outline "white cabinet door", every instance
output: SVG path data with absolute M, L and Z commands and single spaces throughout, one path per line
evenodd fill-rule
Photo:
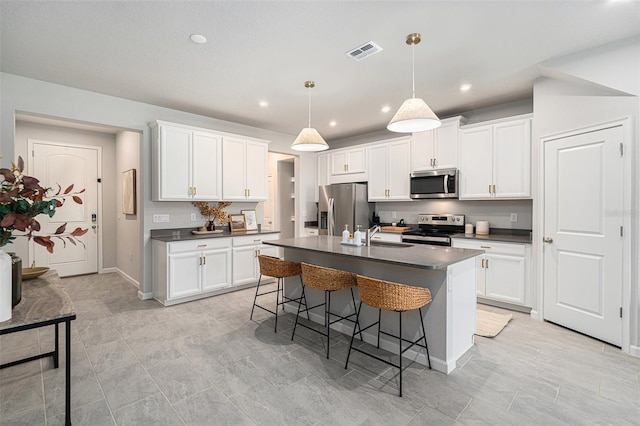
M 314 189 L 315 201 L 318 202 L 319 198 L 319 186 L 327 185 L 330 183 L 329 174 L 329 154 L 324 153 L 317 156 L 317 183 Z
M 410 140 L 406 140 L 388 144 L 387 169 L 387 186 L 388 190 L 387 197 L 388 201 L 411 201 L 410 194 Z M 370 174 L 370 182 L 372 177 L 378 173 L 377 169 L 370 169 L 374 172 Z
M 382 241 L 395 242 L 399 243 L 402 242 L 402 234 L 397 233 L 383 232 L 379 232 L 375 234 L 371 238 L 372 241 Z
M 439 169 L 442 168 L 458 168 L 458 146 L 459 118 L 451 122 L 443 122 L 441 126 L 435 129 L 435 136 L 433 146 L 434 166 Z
M 356 149 L 338 150 L 330 154 L 331 170 L 331 175 L 356 174 L 366 172 L 366 157 L 365 148 L 354 148 Z
M 496 186 L 495 193 L 495 198 L 526 198 L 531 196 L 530 184 L 531 178 L 531 136 L 530 129 L 531 121 L 529 119 L 497 124 L 493 128 L 493 182 Z
M 459 158 L 459 184 L 460 188 L 459 199 L 476 199 L 491 198 L 492 194 L 492 150 L 492 142 L 493 134 L 491 125 L 468 130 L 461 133 Z
M 520 256 L 497 254 L 491 254 L 485 254 L 486 289 L 485 291 L 486 297 L 507 302 L 525 305 L 525 258 Z
M 421 171 L 433 169 L 434 151 L 434 146 L 435 130 L 430 130 L 416 133 L 413 132 L 411 144 L 411 160 L 412 162 L 411 171 Z
M 192 143 L 192 174 L 193 200 L 197 200 L 216 201 L 222 198 L 222 155 L 221 137 L 217 135 L 200 132 L 194 132 Z
M 223 138 L 223 156 L 224 160 L 223 175 L 223 198 L 230 201 L 237 200 L 246 200 L 246 190 L 245 181 L 246 153 L 245 155 L 246 144 L 244 140 L 227 137 Z
M 368 186 L 368 199 L 370 202 L 379 201 L 387 201 L 388 189 L 387 181 L 388 173 L 388 155 L 389 149 L 387 144 L 369 147 L 369 168 L 372 172 L 369 177 Z
M 247 201 L 263 201 L 267 199 L 267 144 L 259 142 L 246 141 L 246 175 Z
M 159 168 L 153 173 L 157 173 L 156 179 L 159 179 L 159 199 L 182 200 L 190 200 L 191 177 L 190 154 L 192 134 L 190 130 L 178 127 L 173 127 L 162 125 L 159 128 L 159 137 L 158 158 L 156 163 Z
M 231 283 L 232 252 L 230 248 L 218 249 L 203 251 L 201 254 L 202 263 L 201 268 L 201 273 L 202 291 L 210 291 L 230 287 Z
M 199 263 L 200 259 L 199 253 L 189 252 L 169 255 L 168 268 L 169 266 L 168 299 L 172 299 L 196 294 L 201 292 L 200 279 L 199 275 L 200 267 Z
M 256 264 L 257 260 L 256 247 L 254 244 L 249 246 L 233 247 L 233 262 L 232 285 L 238 285 L 256 282 L 258 278 Z
M 476 256 L 476 276 L 477 296 L 485 296 L 486 292 L 486 276 L 484 267 L 485 263 L 485 256 Z

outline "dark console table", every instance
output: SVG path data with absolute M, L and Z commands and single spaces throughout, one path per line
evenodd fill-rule
M 71 364 L 71 321 L 76 318 L 71 300 L 66 292 L 59 284 L 60 279 L 55 271 L 49 271 L 40 277 L 33 280 L 23 282 L 21 302 L 12 311 L 12 319 L 0 323 L 0 335 L 8 334 L 51 325 L 55 326 L 55 346 L 53 351 L 39 354 L 23 359 L 10 362 L 0 365 L 0 369 L 51 356 L 53 357 L 54 369 L 59 367 L 59 324 L 65 323 L 65 353 L 66 367 L 65 376 L 66 380 L 65 397 L 65 425 L 71 425 Z

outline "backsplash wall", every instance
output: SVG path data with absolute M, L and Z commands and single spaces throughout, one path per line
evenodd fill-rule
M 489 200 L 484 201 L 478 200 L 420 200 L 422 201 L 379 203 L 375 203 L 375 210 L 380 217 L 381 222 L 397 222 L 403 218 L 407 224 L 417 224 L 417 215 L 421 213 L 430 214 L 442 214 L 446 213 L 457 214 L 464 214 L 466 223 L 474 223 L 479 220 L 488 220 L 491 228 L 523 229 L 532 230 L 532 200 L 504 200 L 499 201 Z M 517 222 L 511 222 L 511 213 L 517 213 Z M 393 212 L 397 215 L 393 218 Z

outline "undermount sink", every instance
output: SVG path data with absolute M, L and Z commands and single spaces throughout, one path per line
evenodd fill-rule
M 371 246 L 389 247 L 398 248 L 404 248 L 411 247 L 414 245 L 412 244 L 411 244 L 399 242 L 383 241 L 379 240 L 374 240 L 370 242 Z

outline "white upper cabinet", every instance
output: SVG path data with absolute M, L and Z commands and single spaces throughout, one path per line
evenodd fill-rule
M 267 161 L 268 141 L 248 140 L 237 137 L 224 137 L 222 141 L 224 162 L 223 175 L 223 199 L 230 201 L 263 201 L 267 199 Z
M 222 199 L 222 175 L 221 136 L 212 132 L 160 121 L 152 123 L 154 168 L 153 179 L 153 201 L 189 201 L 198 200 L 213 201 Z
M 519 118 L 466 128 L 462 129 L 460 134 L 459 157 L 459 171 L 460 199 L 525 198 L 530 198 L 531 194 L 531 118 Z
M 372 202 L 377 201 L 410 201 L 410 139 L 403 139 L 368 147 L 368 166 L 370 170 L 368 184 L 368 200 Z
M 412 172 L 444 168 L 458 168 L 458 148 L 459 128 L 460 124 L 464 123 L 464 117 L 458 116 L 448 119 L 442 120 L 441 126 L 433 130 L 416 133 L 413 133 L 411 144 L 411 168 Z
M 330 183 L 329 174 L 329 153 L 324 153 L 317 156 L 317 183 L 315 187 L 315 201 L 317 202 L 319 198 L 319 186 L 327 185 Z
M 329 166 L 330 174 L 329 179 L 331 184 L 332 183 L 358 182 L 367 180 L 367 168 L 366 147 L 354 147 L 354 148 L 334 150 L 329 153 Z

